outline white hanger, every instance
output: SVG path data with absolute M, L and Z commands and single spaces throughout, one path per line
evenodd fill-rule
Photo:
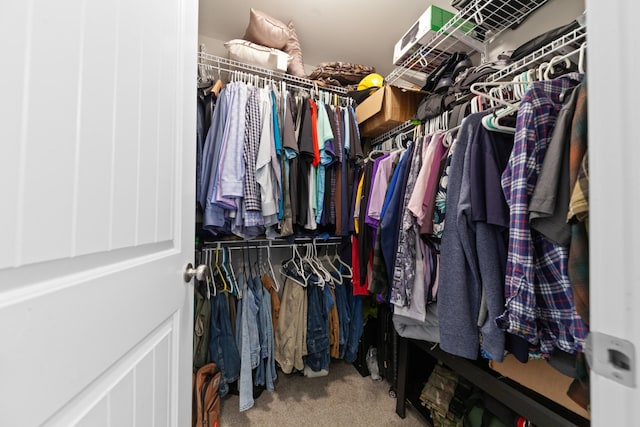
M 544 80 L 544 76 L 546 69 L 549 65 L 549 63 L 545 62 L 544 62 L 540 64 L 537 69 L 537 80 L 540 81 Z
M 346 274 L 343 273 L 341 274 L 343 278 L 351 278 L 353 277 L 353 273 L 352 269 L 349 265 L 342 261 L 342 260 L 338 253 L 338 246 L 336 246 L 335 250 L 334 261 L 338 261 L 340 265 L 346 269 L 348 273 Z
M 453 135 L 453 131 L 447 131 L 447 132 L 443 138 L 442 137 L 442 142 L 441 142 L 444 147 L 450 147 L 453 143 L 454 140 Z
M 312 272 L 312 274 L 318 277 L 318 278 L 322 279 L 323 275 L 320 272 L 316 267 L 312 259 L 311 258 L 312 245 L 310 243 L 306 243 L 308 244 L 305 244 L 306 251 L 305 255 L 302 259 L 302 262 L 309 267 Z M 322 283 L 323 287 L 324 283 L 321 279 Z
M 549 63 L 548 67 L 546 68 L 544 76 L 546 81 L 551 79 L 551 75 L 550 74 L 552 70 L 553 72 L 553 65 L 556 64 L 561 61 L 564 60 L 566 68 L 568 68 L 572 65 L 567 55 L 563 55 L 565 56 L 559 56 L 553 57 Z
M 583 74 L 585 73 L 585 66 L 584 66 L 586 46 L 587 46 L 587 42 L 583 42 L 580 48 L 578 63 L 578 71 Z
M 510 82 L 478 82 L 471 85 L 471 92 L 480 97 L 485 98 L 491 101 L 496 104 L 496 106 L 514 107 L 514 104 L 509 102 L 504 99 L 504 97 L 500 98 L 495 97 L 488 93 L 479 90 L 480 88 L 503 87 L 507 85 L 528 85 L 530 82 L 521 82 L 514 81 Z M 517 103 L 515 106 L 517 107 Z
M 294 243 L 292 246 L 292 258 L 284 262 L 283 265 L 290 267 L 292 267 L 297 275 L 297 277 L 294 277 L 287 274 L 287 270 L 280 267 L 280 273 L 284 276 L 299 284 L 304 287 L 308 286 L 307 285 L 307 278 L 302 267 L 302 259 L 300 254 L 297 248 L 297 244 Z M 301 282 L 298 278 L 302 278 Z M 298 261 L 301 264 L 297 264 Z M 296 259 L 298 257 L 299 261 Z
M 331 260 L 328 255 L 328 246 L 325 246 L 325 254 L 323 258 L 324 264 L 326 266 L 339 276 L 341 276 L 340 272 L 336 267 Z M 336 279 L 332 273 L 331 276 L 331 281 L 334 285 L 336 284 L 340 284 L 341 282 L 337 278 Z
M 269 241 L 269 243 L 267 247 L 267 259 L 269 268 L 274 285 L 276 291 L 279 292 L 280 289 L 277 277 L 274 272 L 274 271 L 271 258 L 271 241 Z
M 315 237 L 312 243 L 312 260 L 326 283 L 332 282 L 333 277 L 330 273 L 324 266 L 318 257 L 317 244 Z

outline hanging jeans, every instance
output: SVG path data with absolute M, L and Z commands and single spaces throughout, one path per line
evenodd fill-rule
M 211 297 L 210 341 L 209 342 L 209 361 L 215 363 L 221 372 L 221 378 L 219 388 L 219 393 L 222 398 L 228 393 L 229 389 L 228 384 L 238 380 L 240 373 L 240 356 L 232 333 L 227 298 L 225 294 L 220 292 L 216 295 Z
M 238 274 L 238 283 L 243 290 L 243 297 L 241 301 L 242 308 L 240 318 L 240 339 L 242 344 L 240 349 L 241 359 L 241 364 L 239 386 L 239 410 L 244 411 L 251 408 L 254 404 L 253 391 L 252 370 L 258 366 L 260 358 L 260 350 L 259 337 L 257 325 L 258 319 L 258 306 L 254 295 L 247 283 L 243 273 Z
M 328 370 L 330 359 L 329 327 L 328 316 L 324 301 L 323 290 L 320 286 L 316 285 L 320 279 L 316 276 L 311 276 L 307 286 L 308 307 L 307 314 L 307 355 L 304 359 L 306 365 L 310 367 L 312 371 L 317 372 L 323 369 Z
M 346 285 L 342 283 L 335 286 L 336 303 L 339 321 L 339 358 L 343 359 L 345 355 L 349 334 L 351 317 Z M 334 277 L 339 278 L 339 274 L 333 273 Z
M 345 361 L 352 363 L 356 360 L 358 351 L 359 341 L 363 332 L 364 325 L 362 296 L 353 296 L 351 279 L 345 279 L 343 285 L 346 287 L 349 304 L 349 310 L 351 314 L 351 321 L 349 327 L 349 333 L 344 358 Z
M 259 363 L 255 371 L 254 385 L 259 386 L 265 386 L 269 390 L 273 390 L 274 386 L 273 382 L 275 379 L 275 363 L 273 357 L 273 330 L 271 316 L 271 307 L 270 296 L 263 288 L 262 283 L 259 277 L 253 277 L 250 281 L 251 288 L 256 300 L 256 304 L 259 308 L 258 312 L 257 321 L 260 343 L 260 358 Z

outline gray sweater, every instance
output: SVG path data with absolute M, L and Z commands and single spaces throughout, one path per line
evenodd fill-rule
M 481 120 L 485 113 L 478 113 L 466 118 L 459 133 L 449 172 L 446 207 L 446 221 L 441 248 L 440 282 L 438 293 L 438 312 L 441 346 L 447 352 L 471 359 L 478 358 L 480 343 L 480 332 L 482 332 L 482 347 L 494 360 L 502 361 L 504 352 L 504 334 L 496 325 L 494 319 L 502 312 L 504 304 L 504 265 L 506 253 L 502 229 L 494 224 L 472 220 L 471 207 L 470 155 L 473 144 L 477 142 L 479 132 L 488 132 L 482 127 Z

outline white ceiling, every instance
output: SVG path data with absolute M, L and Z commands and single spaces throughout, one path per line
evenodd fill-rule
M 313 66 L 321 62 L 332 61 L 344 61 L 374 66 L 379 73 L 386 75 L 393 69 L 392 60 L 393 46 L 426 9 L 431 4 L 451 10 L 450 0 L 432 0 L 428 1 L 408 0 L 321 0 L 314 1 L 274 0 L 253 1 L 245 0 L 200 0 L 199 34 L 211 38 L 224 41 L 242 37 L 247 26 L 251 7 L 266 13 L 286 24 L 293 19 L 302 49 L 304 63 Z

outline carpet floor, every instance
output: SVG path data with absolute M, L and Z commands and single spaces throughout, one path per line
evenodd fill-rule
M 389 396 L 389 384 L 384 381 L 373 381 L 370 376 L 362 377 L 352 364 L 332 361 L 328 377 L 308 378 L 298 374 L 286 375 L 279 370 L 275 392 L 264 391 L 255 401 L 254 407 L 241 413 L 239 409 L 238 396 L 229 396 L 222 400 L 220 427 L 251 426 L 275 426 L 279 427 L 296 426 L 330 426 L 334 427 L 349 426 L 420 426 L 427 425 L 414 409 L 407 407 L 406 418 L 402 420 L 395 412 L 396 399 Z

